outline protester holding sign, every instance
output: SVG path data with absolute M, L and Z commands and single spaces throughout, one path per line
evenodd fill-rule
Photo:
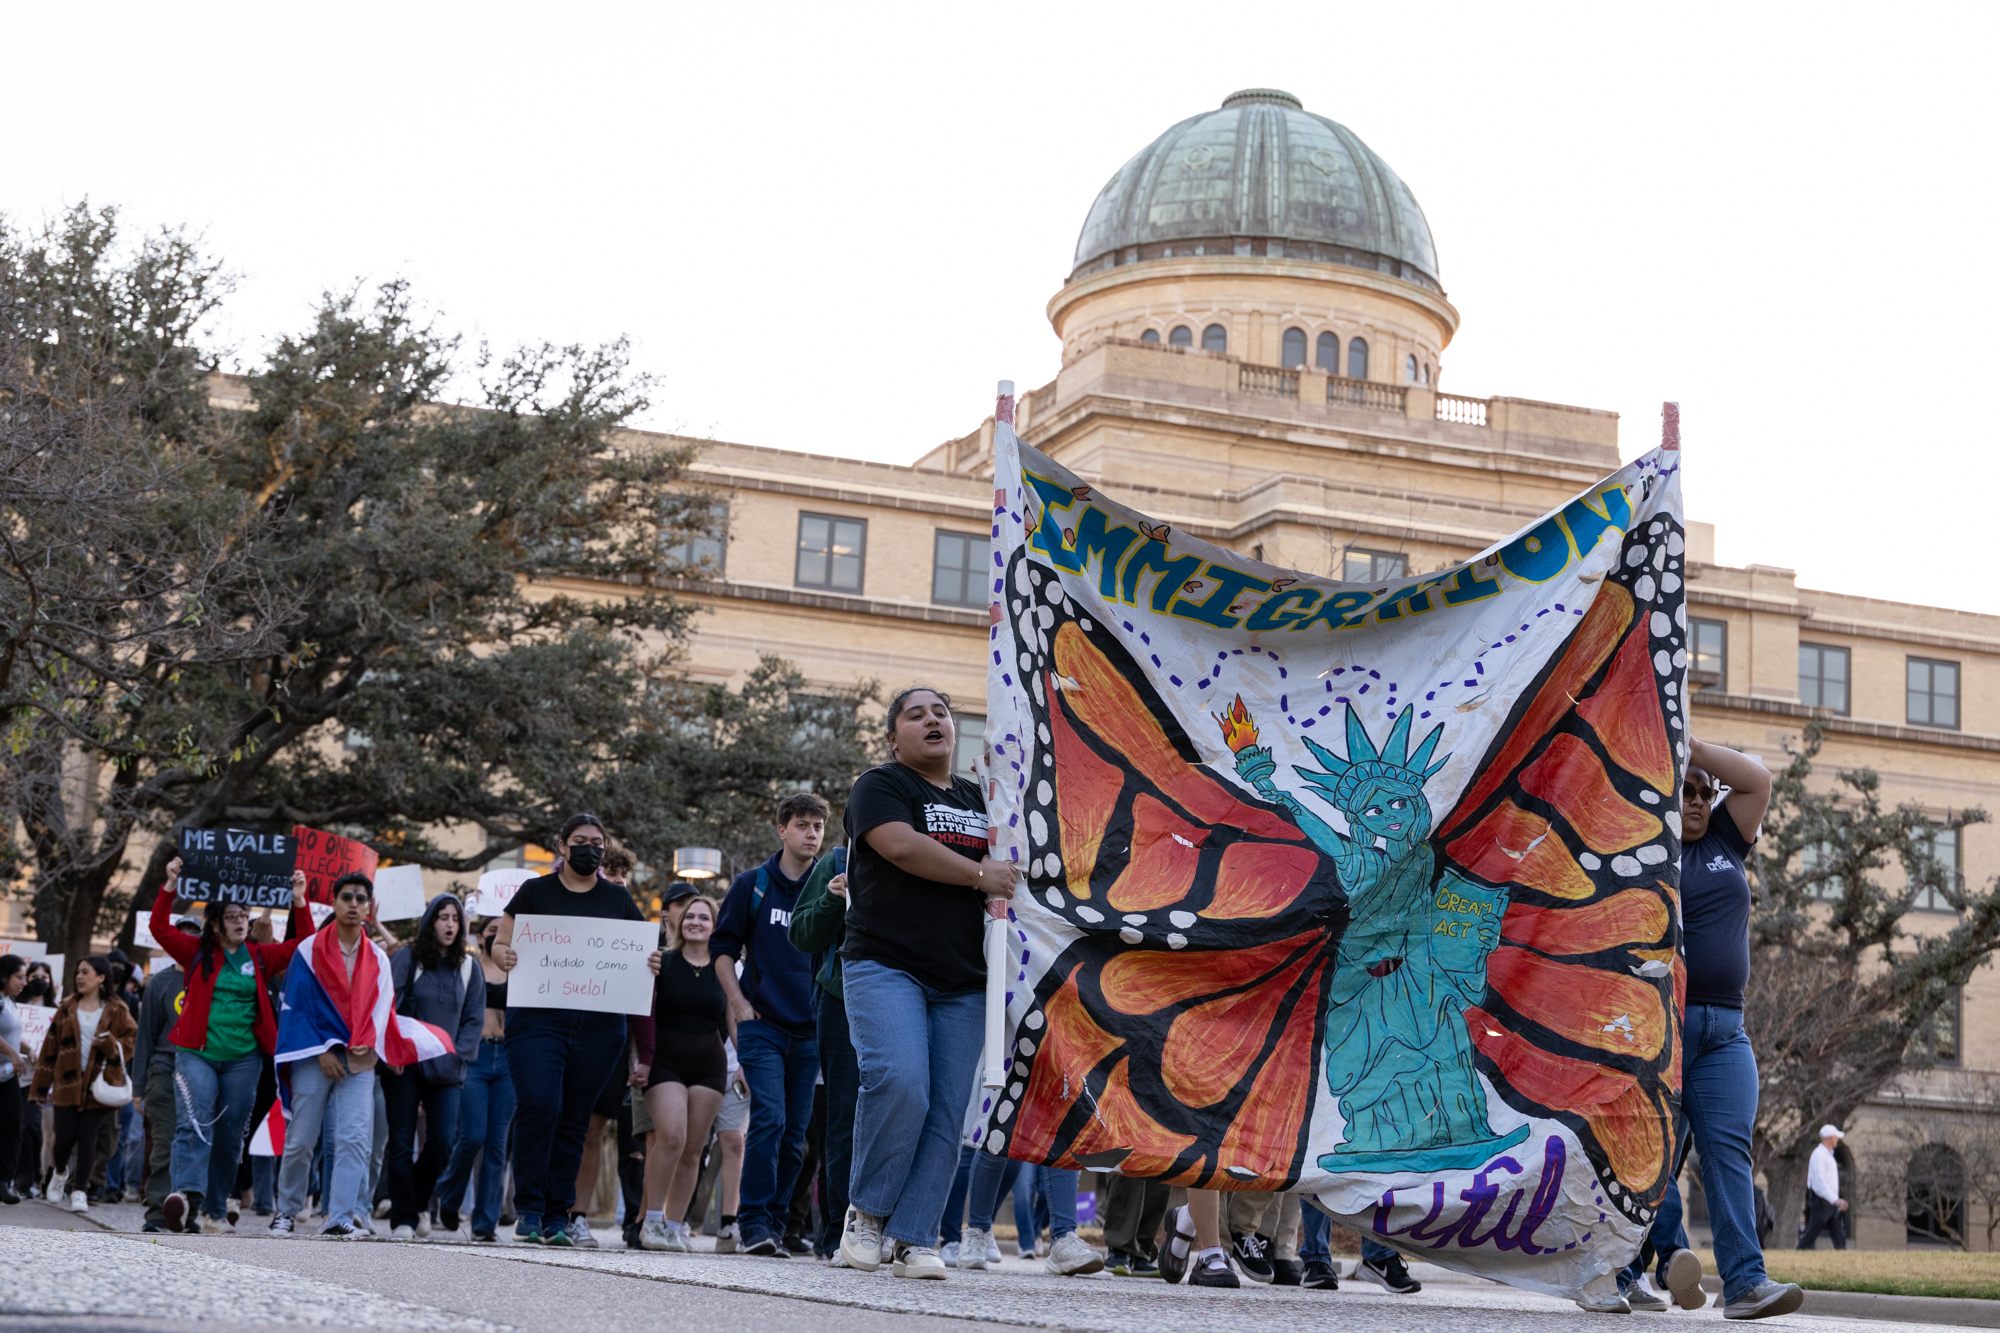
M 234 1232 L 226 1211 L 265 1054 L 274 1049 L 278 1026 L 269 997 L 269 979 L 285 972 L 300 941 L 311 933 L 303 874 L 291 871 L 292 913 L 286 941 L 260 944 L 249 940 L 251 906 L 241 901 L 209 901 L 200 937 L 190 938 L 174 927 L 172 909 L 181 889 L 183 864 L 178 857 L 167 868 L 167 878 L 153 906 L 149 924 L 155 938 L 186 974 L 185 998 L 168 1040 L 174 1048 L 174 1081 L 182 1097 L 172 1153 L 171 1190 L 162 1203 L 161 1220 L 168 1231 Z
M 463 905 L 455 895 L 444 892 L 430 903 L 420 921 L 414 943 L 390 959 L 397 1012 L 423 1020 L 455 1035 L 455 1050 L 412 1068 L 390 1068 L 383 1077 L 389 1133 L 386 1166 L 392 1239 L 414 1239 L 419 1218 L 452 1154 L 459 1119 L 460 1093 L 468 1065 L 478 1057 L 487 986 L 477 961 L 468 953 L 462 925 Z M 413 1153 L 419 1106 L 426 1116 L 426 1141 L 420 1158 Z
M 87 1212 L 87 1184 L 95 1164 L 96 1141 L 106 1115 L 130 1100 L 130 1065 L 137 1025 L 129 1010 L 108 985 L 112 967 L 106 958 L 94 955 L 80 961 L 75 970 L 74 992 L 59 1008 L 41 1047 L 31 1090 L 32 1100 L 54 1107 L 53 1164 L 58 1172 L 68 1163 L 68 1207 L 75 1212 Z M 110 1100 L 113 1088 L 123 1091 L 123 1098 Z
M 846 938 L 841 948 L 842 986 L 860 1072 L 848 1216 L 840 1248 L 850 1267 L 872 1272 L 888 1257 L 897 1277 L 943 1278 L 947 1272 L 934 1246 L 957 1161 L 966 1093 L 975 1076 L 983 1039 L 986 971 L 983 946 L 984 900 L 1012 898 L 1019 868 L 989 859 L 985 802 L 977 784 L 952 772 L 956 735 L 948 698 L 929 688 L 911 688 L 895 696 L 886 719 L 893 760 L 860 776 L 850 794 L 844 817 L 851 853 Z
M 26 961 L 15 955 L 0 955 L 0 1204 L 17 1204 L 21 1197 L 12 1187 L 13 1168 L 18 1159 L 21 1125 L 25 1110 L 25 1091 L 21 1076 L 29 1067 L 22 1051 L 24 1025 L 15 998 L 25 987 Z
M 518 1101 L 514 1131 L 516 1239 L 566 1247 L 572 1244 L 565 1226 L 592 1108 L 620 1062 L 626 1044 L 626 1014 L 574 1006 L 601 1002 L 580 994 L 564 994 L 555 982 L 538 982 L 531 995 L 510 975 L 507 1054 Z M 563 860 L 555 873 L 526 881 L 511 899 L 493 951 L 502 968 L 511 974 L 521 959 L 515 941 L 517 921 L 523 917 L 645 922 L 629 891 L 598 877 L 606 837 L 601 819 L 579 813 L 565 822 L 556 843 Z

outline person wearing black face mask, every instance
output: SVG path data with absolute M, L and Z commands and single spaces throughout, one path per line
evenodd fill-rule
M 517 1099 L 514 1133 L 516 1240 L 565 1247 L 575 1244 L 566 1227 L 592 1109 L 621 1060 L 627 1042 L 626 1021 L 622 1014 L 510 1005 L 506 1014 L 507 1060 Z M 496 963 L 510 973 L 519 959 L 511 944 L 519 915 L 582 917 L 641 921 L 645 919 L 627 889 L 599 877 L 606 837 L 601 818 L 579 813 L 566 821 L 556 844 L 562 860 L 554 873 L 525 882 L 509 903 L 490 953 Z

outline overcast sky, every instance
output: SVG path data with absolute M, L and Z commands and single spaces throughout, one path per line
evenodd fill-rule
M 1279 86 L 1355 131 L 1404 178 L 1427 213 L 1462 330 L 1442 359 L 1442 387 L 1615 409 L 1627 458 L 1654 442 L 1661 399 L 1683 402 L 1690 517 L 1717 522 L 1720 559 L 1796 568 L 1802 585 L 2000 613 L 1994 558 L 1996 296 L 1996 6 L 1277 5 L 1029 3 L 988 6 L 348 4 L 8 6 L 8 129 L 0 212 L 34 222 L 79 199 L 121 205 L 133 222 L 196 227 L 241 276 L 225 332 L 245 357 L 304 321 L 321 289 L 405 276 L 450 325 L 497 344 L 633 337 L 638 365 L 659 377 L 649 424 L 758 445 L 903 461 L 977 425 L 1003 376 L 1032 388 L 1055 375 L 1060 349 L 1045 317 L 1092 199 L 1117 167 L 1167 127 L 1245 86 Z

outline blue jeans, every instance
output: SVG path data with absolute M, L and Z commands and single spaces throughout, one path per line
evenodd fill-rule
M 1332 1267 L 1332 1258 L 1329 1245 L 1332 1221 L 1310 1202 L 1302 1201 L 1300 1238 L 1297 1256 L 1302 1263 L 1317 1262 Z M 1364 1262 L 1380 1262 L 1397 1255 L 1393 1248 L 1364 1236 L 1362 1242 L 1362 1258 Z
M 1682 1107 L 1700 1162 L 1717 1263 L 1721 1272 L 1725 1302 L 1735 1301 L 1767 1279 L 1756 1227 L 1751 1135 L 1759 1094 L 1757 1066 L 1739 1009 L 1688 1004 L 1684 1018 L 1682 1052 L 1683 1086 Z
M 260 1213 L 270 1213 L 275 1211 L 276 1160 L 266 1156 L 253 1156 L 251 1160 L 252 1195 L 253 1208 Z
M 837 1250 L 848 1203 L 848 1189 L 852 1159 L 854 1117 L 859 1088 L 859 1071 L 843 999 L 821 991 L 819 995 L 818 1048 L 821 1074 L 826 1090 L 826 1112 L 821 1163 L 822 1231 L 816 1248 L 829 1256 Z
M 263 1059 L 257 1052 L 226 1062 L 214 1062 L 192 1050 L 177 1050 L 175 1057 L 176 1122 L 171 1173 L 172 1186 L 177 1193 L 202 1195 L 202 1212 L 215 1219 L 226 1216 L 226 1198 L 233 1193 L 247 1120 L 252 1111 Z
M 764 1019 L 738 1023 L 736 1038 L 737 1055 L 751 1098 L 751 1121 L 747 1136 L 741 1183 L 739 1225 L 746 1244 L 762 1236 L 782 1236 L 803 1155 L 819 1068 L 818 1041 L 814 1034 L 795 1034 Z
M 304 1210 L 314 1159 L 325 1129 L 333 1144 L 325 1165 L 322 1212 L 330 1224 L 348 1221 L 371 1210 L 368 1194 L 376 1086 L 376 1069 L 350 1074 L 336 1082 L 323 1074 L 316 1056 L 287 1063 L 291 1081 L 291 1104 L 287 1121 L 285 1150 L 280 1170 L 276 1203 L 279 1216 L 295 1217 Z
M 984 1038 L 985 991 L 944 992 L 930 988 L 903 972 L 865 959 L 844 963 L 843 984 L 860 1077 L 849 1197 L 857 1210 L 886 1220 L 884 1235 L 916 1247 L 934 1244 L 956 1164 L 963 1121 Z
M 1038 1183 L 1049 1210 L 1049 1231 L 1052 1241 L 1076 1231 L 1076 1204 L 1079 1174 L 1076 1170 L 1022 1164 L 1012 1187 L 1020 1246 L 1024 1251 L 1035 1246 L 1041 1230 L 1034 1217 L 1032 1185 Z M 1009 1161 L 995 1153 L 980 1151 L 971 1169 L 969 1227 L 991 1231 Z
M 385 1073 L 382 1080 L 387 1104 L 388 1138 L 383 1176 L 391 1206 L 390 1226 L 417 1225 L 450 1158 L 459 1120 L 460 1084 L 432 1081 L 413 1068 L 400 1073 Z M 426 1119 L 425 1144 L 420 1155 L 415 1149 L 416 1121 L 420 1104 Z
M 497 1232 L 507 1154 L 508 1137 L 515 1110 L 515 1097 L 504 1040 L 483 1040 L 476 1060 L 468 1066 L 460 1097 L 457 1136 L 451 1161 L 437 1191 L 441 1207 L 452 1212 L 460 1211 L 477 1162 L 479 1175 L 471 1214 L 473 1232 Z
M 623 1015 L 555 1009 L 509 1008 L 505 1049 L 517 1103 L 514 1124 L 515 1211 L 523 1224 L 562 1226 L 573 1201 L 592 1109 L 620 1063 L 627 1039 Z

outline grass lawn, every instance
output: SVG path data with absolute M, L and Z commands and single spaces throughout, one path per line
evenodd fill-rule
M 1823 1248 L 1812 1251 L 1772 1249 L 1765 1253 L 1766 1270 L 1774 1280 L 1797 1283 L 1809 1289 L 1905 1295 L 2000 1300 L 2000 1253 L 1971 1253 L 1926 1249 L 1839 1252 Z M 1712 1251 L 1700 1252 L 1706 1273 L 1713 1275 L 1718 1272 Z

